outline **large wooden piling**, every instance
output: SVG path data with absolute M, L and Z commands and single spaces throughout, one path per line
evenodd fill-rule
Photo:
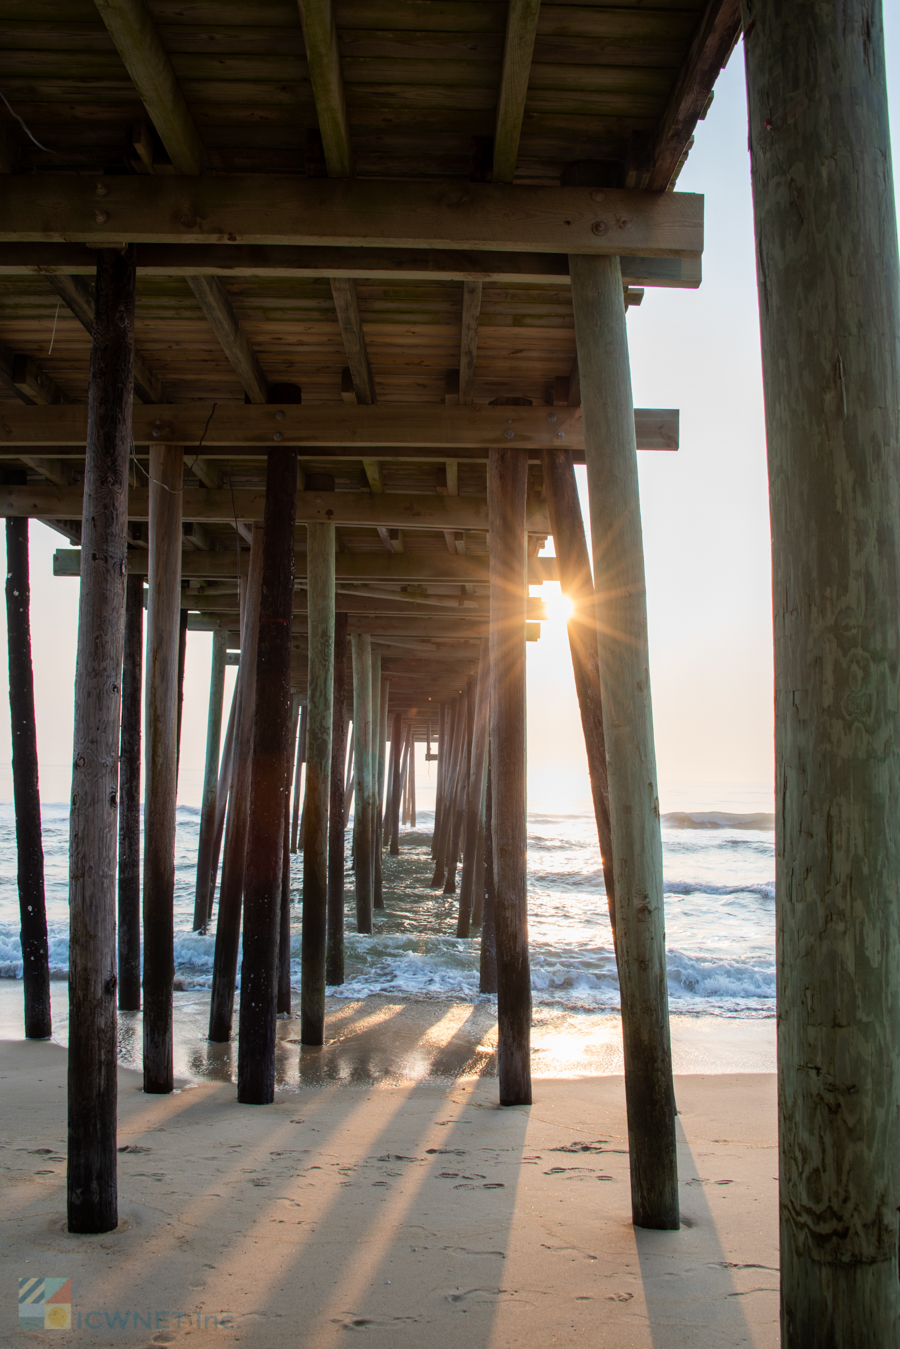
M 51 1033 L 51 1012 L 48 939 L 46 916 L 39 779 L 30 622 L 29 524 L 25 518 L 6 520 L 7 565 L 6 598 L 8 633 L 8 660 L 13 782 L 17 855 L 17 873 L 23 966 L 24 1020 L 26 1038 L 47 1039 Z
M 258 639 L 263 565 L 264 526 L 255 526 L 252 535 L 247 582 L 241 617 L 240 700 L 236 722 L 232 773 L 219 899 L 210 1008 L 209 1039 L 214 1042 L 225 1042 L 231 1038 L 241 919 L 249 813 L 251 756 L 253 741 Z
M 545 499 L 548 504 L 561 589 L 573 604 L 573 613 L 566 623 L 587 756 L 593 803 L 611 923 L 615 935 L 615 906 L 607 763 L 603 727 L 597 618 L 595 614 L 593 581 L 571 450 L 562 448 L 542 449 L 541 460 Z
M 446 762 L 443 766 L 443 779 L 441 786 L 440 826 L 436 838 L 434 870 L 430 884 L 432 888 L 442 887 L 444 883 L 448 850 L 454 821 L 456 791 L 461 753 L 465 713 L 462 694 L 452 703 L 447 706 L 444 719 L 444 731 L 447 742 Z M 443 745 L 440 752 L 443 757 Z
M 512 447 L 490 449 L 489 468 L 490 556 L 490 755 L 495 769 L 492 781 L 492 827 L 497 972 L 499 1093 L 501 1106 L 532 1103 L 530 1059 L 531 993 L 527 919 L 526 820 L 526 670 L 525 623 L 528 589 L 526 543 L 527 454 Z
M 349 615 L 339 612 L 335 616 L 332 751 L 330 792 L 326 960 L 326 985 L 336 985 L 344 983 L 344 869 L 345 865 L 344 768 L 347 747 L 346 688 L 347 647 Z
M 775 653 L 776 869 L 782 1343 L 786 1349 L 897 1345 L 900 1340 L 898 1121 L 900 1114 L 900 941 L 898 800 L 900 796 L 900 467 L 900 287 L 881 7 L 864 2 L 788 5 L 752 0 L 745 42 L 772 526 Z
M 329 839 L 328 830 L 334 697 L 335 602 L 335 526 L 318 522 L 307 525 L 309 636 L 309 712 L 307 756 L 306 823 L 304 842 L 301 1005 L 301 1042 L 320 1046 L 324 1040 L 325 1007 Z
M 67 1209 L 70 1232 L 102 1233 L 117 1227 L 116 1083 L 117 1079 L 116 966 L 116 876 L 120 686 L 124 639 L 124 597 L 129 459 L 133 387 L 135 264 L 133 248 L 98 250 L 90 372 L 82 532 L 82 555 L 74 703 L 73 777 L 70 812 L 69 879 L 70 927 Z
M 485 777 L 484 865 L 483 888 L 483 916 L 481 928 L 479 992 L 494 995 L 497 991 L 497 961 L 496 957 L 495 894 L 493 855 L 492 808 L 492 778 L 490 760 L 490 747 L 488 747 L 488 760 Z
M 465 845 L 460 888 L 460 899 L 457 930 L 457 937 L 468 937 L 476 904 L 476 891 L 483 883 L 483 828 L 482 821 L 489 710 L 489 638 L 485 637 L 481 643 L 475 700 L 471 758 L 466 793 Z
M 143 900 L 144 970 L 143 1059 L 144 1091 L 166 1094 L 174 1087 L 173 1034 L 175 833 L 176 822 L 178 665 L 181 585 L 183 448 L 150 445 L 148 602 L 146 663 Z
M 456 877 L 461 849 L 464 845 L 464 837 L 467 814 L 466 809 L 474 731 L 475 709 L 475 694 L 474 681 L 469 677 L 464 697 L 465 716 L 464 737 L 458 772 L 452 825 L 448 849 L 444 893 L 451 894 L 456 892 Z
M 374 834 L 372 775 L 372 671 L 371 638 L 365 634 L 352 634 L 351 641 L 353 676 L 353 712 L 355 795 L 354 824 L 354 865 L 356 896 L 357 932 L 372 933 L 373 926 L 374 891 L 373 886 Z
M 213 635 L 204 780 L 199 831 L 197 871 L 193 928 L 196 932 L 206 927 L 209 911 L 210 876 L 215 838 L 221 733 L 227 649 L 227 633 L 217 630 Z
M 126 579 L 125 622 L 122 684 L 119 782 L 118 903 L 118 1006 L 120 1010 L 138 1011 L 141 1005 L 141 903 L 140 828 L 141 751 L 143 636 L 143 576 L 131 574 Z
M 432 858 L 436 860 L 443 805 L 443 793 L 446 753 L 445 738 L 446 716 L 446 704 L 440 703 L 438 709 L 438 747 L 435 792 L 435 805 L 431 852 Z M 430 749 L 430 728 L 429 730 L 429 751 Z
M 391 753 L 389 781 L 390 788 L 389 813 L 386 825 L 389 830 L 389 850 L 391 855 L 399 855 L 399 838 L 402 783 L 401 774 L 401 743 L 403 731 L 402 713 L 396 710 L 391 721 Z
M 407 784 L 409 808 L 408 813 L 408 822 L 412 828 L 417 828 L 416 807 L 416 741 L 414 728 L 410 727 L 410 742 Z
M 295 692 L 292 696 L 290 730 L 289 734 L 290 756 L 288 768 L 287 789 L 284 795 L 284 814 L 282 848 L 281 896 L 279 934 L 277 1011 L 279 1015 L 292 1015 L 291 971 L 290 966 L 291 942 L 290 891 L 291 876 L 290 861 L 290 823 L 291 787 L 296 752 L 300 711 L 300 696 Z
M 381 672 L 382 657 L 380 652 L 372 652 L 373 723 L 378 737 L 373 752 L 374 759 L 372 788 L 373 792 L 373 902 L 376 909 L 384 909 L 383 886 L 383 818 L 386 748 L 389 692 L 389 681 L 382 679 Z
M 621 996 L 633 1220 L 639 1226 L 667 1229 L 679 1227 L 675 1130 L 675 1107 L 668 1014 L 661 840 L 651 701 L 644 568 L 632 393 L 620 262 L 618 258 L 571 256 L 570 265 L 590 502 L 603 722 L 608 770 L 616 916 L 616 952 Z
M 184 687 L 187 647 L 188 623 L 188 612 L 187 608 L 181 608 L 179 616 L 177 670 L 176 736 L 176 793 L 180 764 L 181 743 L 184 697 Z
M 247 1104 L 268 1104 L 274 1098 L 277 1005 L 285 802 L 290 786 L 291 666 L 291 633 L 294 583 L 294 535 L 296 511 L 297 451 L 291 448 L 269 451 L 267 463 L 261 590 L 257 624 L 255 689 L 252 707 L 253 724 L 250 761 L 250 793 L 244 873 L 244 913 L 238 1060 L 238 1101 Z

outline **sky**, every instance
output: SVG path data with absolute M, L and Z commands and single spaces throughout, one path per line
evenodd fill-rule
M 713 105 L 697 136 L 677 188 L 705 194 L 705 244 L 702 285 L 698 291 L 647 289 L 642 306 L 627 311 L 635 405 L 681 409 L 681 439 L 678 453 L 641 452 L 639 461 L 657 760 L 662 810 L 771 808 L 773 789 L 772 635 L 770 550 L 763 405 L 742 45 L 717 82 Z M 78 580 L 52 577 L 52 553 L 67 542 L 38 522 L 31 522 L 32 631 L 42 800 L 65 801 L 71 785 L 72 711 L 77 628 Z M 558 586 L 543 587 L 550 614 L 538 643 L 528 645 L 528 806 L 539 813 L 590 809 L 587 770 Z M 204 762 L 211 636 L 192 632 L 188 641 L 179 802 L 199 804 Z M 890 0 L 885 13 L 889 93 L 895 126 L 900 104 L 900 5 Z M 5 641 L 0 643 L 0 801 L 12 800 Z M 420 746 L 416 782 L 422 810 L 433 801 L 433 765 L 425 765 Z M 587 521 L 586 487 L 581 469 L 583 509 Z M 0 531 L 0 552 L 5 562 L 5 531 Z M 229 696 L 235 671 L 228 669 Z

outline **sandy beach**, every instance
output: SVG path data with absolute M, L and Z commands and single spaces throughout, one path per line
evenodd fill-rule
M 9 1290 L 0 1315 L 0 1336 L 9 1343 L 18 1323 L 13 1291 L 17 1277 L 72 1278 L 75 1341 L 98 1346 L 177 1343 L 330 1346 L 358 1333 L 372 1346 L 574 1344 L 670 1349 L 748 1345 L 761 1349 L 778 1344 L 775 1078 L 770 1074 L 679 1075 L 676 1080 L 683 1227 L 677 1234 L 634 1230 L 630 1221 L 623 1083 L 618 1075 L 538 1078 L 532 1108 L 500 1110 L 489 1055 L 457 1076 L 378 1080 L 364 1057 L 365 1020 L 356 1015 L 344 1056 L 358 1071 L 330 1077 L 325 1067 L 342 1039 L 320 1051 L 302 1051 L 307 1084 L 280 1089 L 272 1107 L 239 1106 L 231 1082 L 181 1080 L 173 1097 L 146 1097 L 138 1073 L 122 1067 L 119 1078 L 119 1229 L 101 1237 L 72 1236 L 65 1231 L 66 1053 L 58 1044 L 4 1041 L 0 1047 L 0 1132 L 4 1162 L 2 1243 Z M 446 1070 L 459 1063 L 459 1027 L 445 1009 L 428 1033 L 444 1044 Z M 384 1046 L 393 1020 L 383 1009 L 374 1017 Z M 409 1047 L 402 1035 L 393 1041 L 407 1064 Z M 54 1343 L 55 1330 L 28 1332 Z

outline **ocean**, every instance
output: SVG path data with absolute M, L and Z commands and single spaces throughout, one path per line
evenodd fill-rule
M 662 816 L 669 998 L 671 1012 L 731 1019 L 767 1019 L 775 1016 L 774 832 L 771 814 L 710 812 L 672 813 Z M 594 819 L 590 814 L 530 814 L 528 824 L 529 925 L 534 1006 L 574 1013 L 614 1012 L 618 1007 L 618 985 Z M 399 859 L 384 855 L 385 911 L 376 911 L 375 934 L 365 937 L 352 932 L 353 880 L 347 873 L 348 938 L 345 985 L 328 991 L 339 998 L 360 999 L 373 994 L 470 1002 L 478 998 L 478 941 L 455 938 L 456 898 L 430 889 L 430 815 L 420 813 L 418 830 L 403 830 Z M 177 815 L 175 913 L 176 989 L 197 993 L 210 987 L 215 937 L 191 932 L 199 810 L 180 805 Z M 68 810 L 64 804 L 43 807 L 46 890 L 51 969 L 54 979 L 65 979 L 68 965 Z M 0 804 L 0 980 L 21 979 L 13 806 Z M 299 988 L 301 855 L 292 858 L 292 966 L 294 986 Z

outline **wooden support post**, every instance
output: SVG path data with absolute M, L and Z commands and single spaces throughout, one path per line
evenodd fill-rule
M 244 918 L 238 1057 L 238 1101 L 247 1104 L 270 1104 L 274 1097 L 279 942 L 285 801 L 290 786 L 291 662 L 291 628 L 294 584 L 294 537 L 296 506 L 297 451 L 291 448 L 269 451 L 267 461 L 261 590 L 257 623 L 255 691 L 251 707 L 253 720 L 250 762 L 250 793 L 243 886 Z
M 365 634 L 353 634 L 351 640 L 353 671 L 353 710 L 355 786 L 354 867 L 356 892 L 357 932 L 370 934 L 373 930 L 374 893 L 373 888 L 373 834 L 374 830 L 372 780 L 372 670 L 371 637 Z
M 472 680 L 468 678 L 466 690 L 461 699 L 463 714 L 462 740 L 456 778 L 451 825 L 447 849 L 444 894 L 456 893 L 456 877 L 466 813 L 465 807 L 469 776 L 474 719 L 475 694 Z
M 141 902 L 140 823 L 143 622 L 143 578 L 137 574 L 126 577 L 125 622 L 121 713 L 119 786 L 118 927 L 118 1008 L 136 1012 L 141 1006 Z
M 391 758 L 389 818 L 388 822 L 390 831 L 389 848 L 391 855 L 399 855 L 399 840 L 401 793 L 401 759 L 402 713 L 397 711 L 393 714 L 391 736 Z
M 216 882 L 226 814 L 226 808 L 231 788 L 236 727 L 240 706 L 240 671 L 234 688 L 221 758 L 216 794 L 215 827 L 208 874 L 207 905 L 206 920 L 202 927 L 205 931 L 212 915 Z
M 444 797 L 444 780 L 446 764 L 446 747 L 445 743 L 446 727 L 446 704 L 440 703 L 438 709 L 438 745 L 435 798 L 435 807 L 431 853 L 433 860 L 437 855 L 437 851 Z M 430 727 L 429 729 L 429 754 L 430 752 Z
M 7 564 L 6 597 L 8 631 L 9 689 L 17 858 L 17 883 L 20 913 L 23 972 L 25 1037 L 43 1039 L 51 1035 L 51 1013 L 48 940 L 46 916 L 40 799 L 30 622 L 29 523 L 25 517 L 6 521 Z
M 178 662 L 181 586 L 183 448 L 150 445 L 150 497 L 146 699 L 143 900 L 144 966 L 143 1063 L 145 1092 L 165 1094 L 174 1090 L 173 1033 L 175 834 L 176 819 Z
M 348 745 L 344 792 L 344 827 L 345 833 L 348 826 L 350 813 L 352 806 L 354 791 L 355 773 L 354 769 L 355 757 L 353 731 L 355 723 L 351 719 L 347 729 Z M 336 623 L 339 618 L 336 613 Z
M 390 743 L 391 747 L 389 757 L 386 750 L 387 770 L 386 793 L 387 809 L 384 814 L 381 838 L 383 846 L 389 846 L 391 839 L 391 829 L 393 790 L 395 774 L 399 775 L 400 746 L 399 739 L 395 742 L 393 731 L 393 720 L 389 717 L 389 724 L 391 731 Z
M 599 650 L 604 735 L 608 768 L 616 914 L 616 949 L 621 999 L 631 1174 L 633 1221 L 640 1226 L 673 1230 L 679 1226 L 675 1132 L 675 1108 L 668 1015 L 661 841 L 650 688 L 644 570 L 633 409 L 621 272 L 618 258 L 572 257 L 570 264 L 589 488 L 598 633 L 605 635 Z
M 782 1344 L 787 1348 L 897 1345 L 899 1307 L 897 1138 L 900 1086 L 900 928 L 898 922 L 900 755 L 900 646 L 900 478 L 898 468 L 900 290 L 881 5 L 782 4 L 753 0 L 745 44 L 772 524 L 775 651 L 776 871 Z
M 486 886 L 484 882 L 485 874 L 486 832 L 486 790 L 488 777 L 486 753 L 482 783 L 482 803 L 478 823 L 475 868 L 475 881 L 471 925 L 476 928 L 481 928 L 483 924 Z M 489 708 L 486 715 L 489 719 Z
M 282 849 L 281 897 L 279 934 L 277 1011 L 279 1015 L 292 1015 L 291 971 L 290 966 L 291 942 L 290 897 L 291 872 L 290 867 L 290 818 L 291 790 L 296 752 L 300 711 L 300 696 L 295 692 L 292 696 L 290 731 L 289 735 L 290 755 L 288 767 L 287 786 L 284 796 L 284 811 Z
M 299 823 L 302 798 L 301 787 L 303 768 L 306 762 L 308 725 L 308 703 L 304 702 L 301 707 L 299 741 L 296 755 L 293 804 L 291 826 L 291 837 L 290 850 L 294 855 L 298 850 Z
M 489 462 L 490 550 L 490 726 L 491 762 L 498 767 L 493 781 L 492 814 L 498 1009 L 499 1094 L 501 1106 L 532 1103 L 530 1059 L 531 993 L 527 924 L 526 664 L 525 621 L 528 592 L 526 534 L 527 455 L 514 448 L 491 448 Z
M 489 743 L 485 791 L 484 864 L 484 887 L 483 916 L 480 955 L 480 973 L 479 992 L 494 995 L 497 991 L 497 965 L 495 911 L 495 885 L 493 851 L 492 806 L 492 779 Z
M 332 751 L 335 625 L 335 525 L 319 522 L 307 526 L 309 634 L 309 719 L 307 760 L 306 827 L 304 842 L 301 1010 L 301 1043 L 318 1046 L 324 1043 L 328 880 L 328 824 Z
M 117 1227 L 116 1105 L 117 1101 L 116 945 L 116 875 L 120 685 L 123 653 L 128 479 L 133 383 L 135 263 L 133 249 L 98 251 L 90 374 L 82 533 L 82 558 L 74 703 L 73 779 L 71 796 L 69 866 L 70 938 L 68 1088 L 68 1229 L 74 1233 L 99 1233 Z
M 447 849 L 453 820 L 456 778 L 461 740 L 461 700 L 459 695 L 454 702 L 446 706 L 444 720 L 444 737 L 447 741 L 446 760 L 441 788 L 441 816 L 435 851 L 435 866 L 431 882 L 431 888 L 443 887 L 446 865 Z M 442 741 L 440 753 L 444 757 L 444 746 Z
M 381 652 L 372 654 L 373 724 L 377 738 L 373 750 L 372 812 L 373 816 L 373 904 L 376 909 L 384 909 L 382 863 L 383 859 L 382 832 L 389 682 L 381 678 Z
M 408 822 L 412 828 L 416 828 L 417 824 L 416 813 L 416 797 L 415 774 L 416 752 L 416 742 L 414 729 L 411 727 L 410 736 L 411 734 L 408 774 L 409 814 Z
M 609 913 L 615 939 L 615 900 L 606 752 L 603 728 L 597 619 L 594 606 L 594 588 L 571 451 L 561 448 L 541 451 L 544 493 L 548 503 L 561 588 L 574 606 L 567 627 L 574 678 L 581 716 Z
M 210 1009 L 209 1040 L 224 1043 L 231 1038 L 245 868 L 246 847 L 249 821 L 250 773 L 253 738 L 257 659 L 263 563 L 263 526 L 253 528 L 247 581 L 241 619 L 240 703 L 236 720 L 232 777 L 220 889 Z
M 179 615 L 177 673 L 176 747 L 176 792 L 180 763 L 181 737 L 184 695 L 184 685 L 188 624 L 188 609 L 181 608 Z
M 475 704 L 471 759 L 466 790 L 465 848 L 460 886 L 460 900 L 457 931 L 457 937 L 469 937 L 476 900 L 476 890 L 482 883 L 483 878 L 478 869 L 479 835 L 484 842 L 481 827 L 489 710 L 489 638 L 485 637 L 481 642 Z
M 223 710 L 227 643 L 227 634 L 217 630 L 213 635 L 204 782 L 199 831 L 197 872 L 193 929 L 198 932 L 205 928 L 209 913 L 210 877 L 215 836 L 222 714 Z
M 336 985 L 344 983 L 344 939 L 345 787 L 344 770 L 347 737 L 346 694 L 347 641 L 349 616 L 345 613 L 335 614 L 332 756 L 330 794 L 326 959 L 326 985 Z
M 406 728 L 400 771 L 401 781 L 402 813 L 402 823 L 405 827 L 410 821 L 409 773 L 411 760 L 411 749 L 414 749 L 414 729 L 413 724 L 409 723 Z

